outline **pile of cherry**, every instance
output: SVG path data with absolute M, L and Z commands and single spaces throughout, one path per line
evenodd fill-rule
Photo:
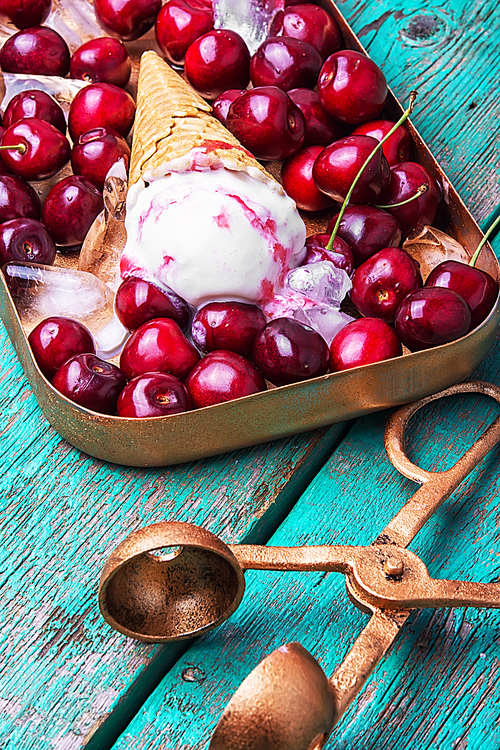
M 351 301 L 362 316 L 343 328 L 328 345 L 316 331 L 291 318 L 267 321 L 258 306 L 231 301 L 208 303 L 194 314 L 177 294 L 136 278 L 125 279 L 116 295 L 116 314 L 131 334 L 120 356 L 120 368 L 97 357 L 91 334 L 82 324 L 61 317 L 43 320 L 28 337 L 40 369 L 57 390 L 81 405 L 98 412 L 135 417 L 159 416 L 219 403 L 265 390 L 267 381 L 278 386 L 399 356 L 404 345 L 412 352 L 453 341 L 479 325 L 493 309 L 499 286 L 489 274 L 459 261 L 446 261 L 434 269 L 424 283 L 417 263 L 399 244 L 416 226 L 434 223 L 441 199 L 441 185 L 429 171 L 411 159 L 412 142 L 407 130 L 400 125 L 375 153 L 374 149 L 396 124 L 380 118 L 388 95 L 385 77 L 373 60 L 345 48 L 337 23 L 322 7 L 290 1 L 275 20 L 269 36 L 251 57 L 243 39 L 233 31 L 214 29 L 210 0 L 140 0 L 94 0 L 96 16 L 104 28 L 126 40 L 136 39 L 155 23 L 157 41 L 168 62 L 183 68 L 193 88 L 213 103 L 214 113 L 260 161 L 284 160 L 281 180 L 286 191 L 304 211 L 318 211 L 348 201 L 323 233 L 307 238 L 304 264 L 327 260 L 352 276 Z M 130 158 L 126 137 L 134 121 L 134 101 L 124 89 L 131 71 L 127 51 L 120 41 L 106 37 L 84 44 L 71 58 L 64 41 L 48 28 L 36 25 L 10 37 L 0 51 L 0 67 L 6 71 L 60 75 L 92 81 L 72 102 L 68 123 L 73 149 L 66 138 L 66 124 L 57 103 L 42 92 L 27 91 L 14 98 L 4 112 L 0 190 L 0 263 L 12 260 L 53 263 L 56 246 L 78 246 L 101 207 L 104 177 L 116 158 Z M 75 175 L 61 180 L 50 192 L 40 213 L 37 195 L 25 180 L 40 180 L 56 174 L 70 157 Z M 24 26 L 43 21 L 43 16 L 14 15 L 20 3 L 12 0 L 11 20 Z M 35 0 L 33 14 L 44 4 Z

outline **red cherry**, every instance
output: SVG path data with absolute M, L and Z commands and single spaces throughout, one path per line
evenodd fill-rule
M 44 22 L 49 14 L 51 7 L 51 0 L 23 0 L 23 3 L 18 0 L 2 0 L 1 7 L 1 11 L 18 29 L 24 29 L 40 25 Z
M 53 316 L 42 321 L 33 329 L 28 338 L 34 357 L 40 369 L 47 379 L 52 380 L 60 366 L 72 357 L 78 354 L 89 353 L 95 354 L 95 348 L 92 336 L 89 330 L 80 322 L 59 316 Z
M 381 70 L 371 59 L 360 53 L 352 50 L 342 50 L 331 55 L 326 60 L 320 72 L 318 80 L 318 91 L 321 104 L 330 115 L 343 122 L 354 125 L 358 125 L 378 117 L 384 108 L 387 95 L 387 85 L 385 77 Z
M 44 225 L 35 219 L 23 218 L 16 218 L 0 224 L 0 266 L 11 261 L 17 261 L 50 265 L 54 263 L 56 252 L 55 246 L 53 241 Z
M 431 225 L 436 217 L 441 198 L 441 188 L 437 181 L 426 168 L 416 162 L 403 162 L 391 168 L 391 175 L 390 182 L 383 195 L 382 199 L 385 209 L 396 217 L 405 237 L 417 224 Z M 415 196 L 422 185 L 427 185 L 428 189 L 416 198 L 402 206 L 393 207 L 389 204 L 399 203 Z
M 64 134 L 66 133 L 66 121 L 62 109 L 54 98 L 42 90 L 30 89 L 21 92 L 13 97 L 9 102 L 5 110 L 3 120 L 5 129 L 6 128 L 23 119 L 34 117 L 44 120 L 50 123 Z
M 102 191 L 106 177 L 112 165 L 120 159 L 124 159 L 127 170 L 130 158 L 130 148 L 124 138 L 110 128 L 98 127 L 80 136 L 71 153 L 71 160 L 73 171 L 76 175 L 81 175 L 92 181 L 98 189 Z
M 192 408 L 191 399 L 184 384 L 175 376 L 165 373 L 148 373 L 137 377 L 127 384 L 119 396 L 117 404 L 117 412 L 119 417 L 146 418 L 181 413 Z
M 171 64 L 184 65 L 186 51 L 193 42 L 213 28 L 213 20 L 211 4 L 202 0 L 167 0 L 158 14 L 155 27 L 156 39 L 161 50 Z
M 79 405 L 99 413 L 112 414 L 116 411 L 117 400 L 126 383 L 126 378 L 119 368 L 112 364 L 101 359 L 93 354 L 84 353 L 73 357 L 63 364 L 57 371 L 52 381 L 52 385 L 62 394 Z
M 332 250 L 327 250 L 326 247 L 330 239 L 331 233 L 326 234 L 320 233 L 307 237 L 305 246 L 307 251 L 304 263 L 305 265 L 326 260 L 331 262 L 334 266 L 343 270 L 350 276 L 354 267 L 354 261 L 353 254 L 348 244 L 338 236 L 335 237 Z
M 255 363 L 266 379 L 279 386 L 319 376 L 325 374 L 328 368 L 329 352 L 327 344 L 321 336 L 310 327 L 291 319 L 285 318 L 279 318 L 269 322 L 263 330 L 257 337 L 254 344 L 253 355 Z
M 48 27 L 35 26 L 18 32 L 7 39 L 0 51 L 0 67 L 5 72 L 43 75 L 66 76 L 69 71 L 70 63 L 70 54 L 67 44 L 59 34 Z
M 409 161 L 412 149 L 412 142 L 410 134 L 403 126 L 399 126 L 383 145 L 382 150 L 388 162 L 391 167 L 403 161 Z M 371 121 L 359 126 L 353 131 L 352 135 L 365 135 L 370 136 L 380 141 L 385 137 L 394 126 L 395 122 L 384 120 Z
M 194 346 L 189 342 L 176 322 L 168 318 L 158 318 L 147 322 L 140 326 L 130 337 L 123 348 L 120 359 L 120 366 L 129 379 L 148 372 L 167 372 L 179 378 L 184 380 L 199 360 L 200 356 Z
M 388 247 L 398 247 L 401 241 L 401 229 L 398 221 L 393 215 L 374 206 L 358 205 L 360 206 L 348 206 L 345 210 L 338 229 L 337 235 L 345 240 L 351 249 L 354 256 L 355 265 L 359 265 L 381 249 Z M 331 233 L 337 220 L 337 214 L 328 224 L 327 231 Z
M 41 207 L 40 200 L 34 189 L 30 185 L 20 178 L 12 175 L 0 175 L 0 223 L 19 217 L 39 219 L 41 214 Z
M 365 317 L 351 322 L 338 332 L 331 342 L 330 349 L 330 367 L 333 372 L 346 370 L 351 368 L 370 364 L 402 355 L 402 346 L 395 333 L 389 324 L 378 318 Z
M 284 91 L 275 87 L 258 87 L 245 92 L 230 105 L 227 117 L 227 127 L 245 147 L 249 149 L 258 159 L 266 160 L 285 159 L 300 149 L 305 138 L 305 125 L 303 115 Z
M 285 91 L 296 87 L 313 88 L 316 84 L 322 61 L 320 56 L 316 49 L 307 43 L 291 37 L 281 37 L 273 36 L 266 39 L 260 46 L 252 57 L 250 63 L 250 76 L 254 86 L 276 86 Z
M 250 55 L 246 44 L 240 35 L 233 31 L 222 29 L 215 29 L 208 32 L 193 42 L 188 49 L 185 56 L 185 73 L 188 80 L 195 90 L 207 99 L 213 100 L 222 94 L 225 90 L 237 88 L 244 89 L 250 81 L 249 69 Z
M 155 318 L 166 317 L 175 320 L 183 330 L 188 326 L 191 316 L 189 305 L 172 290 L 162 291 L 151 283 L 135 277 L 129 277 L 122 282 L 116 293 L 115 300 L 115 308 L 116 314 L 123 326 L 129 330 L 134 331 L 144 323 Z
M 332 200 L 317 188 L 313 178 L 313 167 L 316 159 L 323 150 L 323 146 L 310 146 L 305 148 L 288 158 L 282 165 L 281 178 L 282 184 L 286 192 L 296 203 L 298 208 L 308 211 L 319 211 L 332 205 Z
M 302 112 L 305 120 L 306 130 L 304 146 L 317 145 L 321 145 L 325 146 L 340 138 L 344 135 L 345 127 L 344 125 L 334 120 L 321 106 L 317 92 L 304 88 L 291 89 L 287 92 L 291 99 Z
M 470 330 L 471 318 L 470 310 L 464 299 L 458 294 L 450 289 L 435 287 L 424 287 L 413 292 L 404 299 L 397 312 L 395 322 L 396 333 L 404 345 L 411 351 L 419 351 L 450 342 L 462 337 Z
M 202 351 L 207 352 L 219 349 L 229 350 L 237 353 L 247 358 L 251 358 L 254 340 L 266 324 L 265 316 L 256 305 L 236 302 L 211 302 L 200 309 L 195 315 L 192 325 L 192 337 L 194 342 Z
M 11 175 L 12 171 L 3 160 L 2 153 L 0 149 L 0 175 Z M 5 128 L 0 125 L 0 145 L 2 144 L 3 136 L 5 132 Z
M 215 99 L 212 105 L 212 114 L 226 127 L 227 115 L 231 104 L 245 92 L 245 89 L 230 89 L 225 91 Z
M 327 11 L 317 5 L 311 4 L 303 4 L 299 2 L 288 8 L 282 13 L 277 14 L 270 28 L 269 36 L 279 36 L 294 37 L 315 47 L 323 59 L 340 50 L 344 47 L 342 35 L 337 23 Z
M 131 60 L 127 49 L 119 40 L 109 37 L 103 37 L 95 39 L 91 39 L 80 46 L 73 54 L 70 64 L 70 78 L 84 80 L 91 83 L 104 82 L 121 87 L 127 86 L 131 72 Z
M 234 352 L 222 350 L 217 350 L 209 353 L 193 369 L 186 381 L 186 386 L 195 407 L 200 408 L 222 403 L 238 398 L 266 390 L 265 381 L 260 373 L 250 362 L 240 355 Z
M 94 0 L 94 9 L 97 19 L 106 31 L 114 33 L 126 41 L 131 41 L 138 38 L 144 34 L 152 27 L 161 8 L 161 0 Z
M 69 247 L 81 244 L 96 217 L 103 209 L 103 202 L 102 195 L 91 181 L 84 177 L 78 176 L 68 176 L 57 183 L 50 191 L 43 206 L 42 219 L 56 245 Z
M 68 125 L 70 134 L 75 143 L 79 136 L 97 127 L 104 127 L 113 129 L 123 136 L 127 136 L 131 128 L 135 114 L 135 104 L 133 98 L 123 89 L 108 83 L 94 83 L 80 90 L 73 99 L 69 113 Z
M 2 153 L 2 157 L 7 165 L 18 175 L 24 179 L 33 181 L 46 179 L 54 175 L 68 162 L 70 155 L 70 145 L 64 134 L 50 123 L 35 117 L 21 120 L 8 127 L 2 139 L 2 146 L 6 149 Z

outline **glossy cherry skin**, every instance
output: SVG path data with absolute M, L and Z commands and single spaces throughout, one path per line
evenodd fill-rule
M 401 241 L 401 229 L 398 221 L 393 215 L 374 206 L 364 205 L 357 206 L 347 206 L 340 223 L 337 235 L 345 240 L 351 249 L 354 257 L 355 265 L 359 265 L 381 249 L 388 247 L 398 247 Z M 338 214 L 328 224 L 327 231 L 332 233 Z
M 304 146 L 319 145 L 325 146 L 342 137 L 345 133 L 345 126 L 332 118 L 321 106 L 317 92 L 304 88 L 295 88 L 287 92 L 291 99 L 301 111 L 304 116 L 306 129 Z
M 320 233 L 311 236 L 306 239 L 306 254 L 303 265 L 305 265 L 326 260 L 332 262 L 334 266 L 343 270 L 350 276 L 354 268 L 354 260 L 352 252 L 348 244 L 338 236 L 335 237 L 332 250 L 327 250 L 326 247 L 330 239 L 331 234 Z
M 0 175 L 11 175 L 12 171 L 7 165 L 4 161 L 2 156 L 2 152 L 0 150 Z M 1 145 L 5 131 L 4 127 L 0 125 L 0 145 Z
M 245 42 L 240 35 L 233 31 L 222 29 L 215 29 L 208 32 L 193 42 L 185 53 L 185 74 L 192 87 L 205 98 L 211 100 L 215 99 L 227 89 L 245 89 L 250 79 L 249 67 L 250 61 L 250 54 Z
M 327 372 L 329 360 L 329 352 L 327 344 L 321 336 L 310 327 L 289 318 L 280 318 L 271 320 L 255 340 L 253 351 L 254 362 L 267 380 L 278 386 L 301 381 L 322 375 Z
M 305 135 L 305 124 L 303 115 L 284 91 L 275 87 L 257 87 L 246 92 L 231 104 L 227 117 L 227 127 L 245 147 L 249 149 L 258 159 L 267 160 L 284 159 L 301 149 Z
M 2 146 L 22 146 L 25 150 L 21 152 L 14 148 L 3 151 L 2 158 L 14 173 L 26 180 L 34 181 L 46 179 L 54 175 L 68 162 L 70 155 L 70 145 L 64 134 L 50 123 L 35 117 L 20 120 L 6 129 L 2 141 Z
M 34 189 L 30 185 L 20 178 L 13 175 L 0 175 L 0 223 L 19 217 L 39 219 L 41 214 L 41 204 L 37 194 Z
M 128 92 L 111 84 L 98 82 L 90 85 L 80 90 L 74 98 L 69 111 L 68 125 L 70 134 L 74 142 L 83 134 L 97 127 L 104 127 L 113 129 L 126 138 L 131 128 L 135 114 L 135 102 Z
M 461 262 L 453 260 L 447 260 L 435 267 L 428 276 L 425 283 L 425 287 L 440 287 L 454 290 L 465 300 L 471 311 L 471 330 L 477 327 L 489 314 L 494 305 L 498 295 L 498 283 L 489 273 Z
M 73 171 L 76 175 L 81 175 L 91 180 L 98 189 L 102 191 L 107 174 L 112 165 L 121 158 L 125 161 L 125 166 L 128 170 L 131 150 L 125 139 L 116 132 L 109 128 L 99 127 L 89 131 L 79 137 L 71 152 L 71 160 Z
M 213 28 L 213 17 L 211 5 L 203 0 L 168 0 L 161 9 L 157 17 L 155 27 L 156 39 L 161 50 L 170 63 L 180 66 L 184 64 L 185 55 L 190 45 L 197 39 L 202 36 Z
M 101 359 L 93 354 L 84 353 L 72 357 L 59 368 L 52 381 L 54 388 L 71 400 L 79 405 L 99 413 L 108 414 L 115 414 L 117 400 L 127 381 L 124 375 L 118 367 Z
M 47 265 L 52 265 L 55 259 L 56 251 L 54 243 L 47 230 L 43 224 L 35 219 L 23 218 L 17 218 L 0 224 L 0 266 L 11 261 L 19 261 L 27 263 L 35 263 Z
M 86 353 L 95 354 L 95 347 L 91 333 L 83 324 L 78 321 L 63 317 L 53 316 L 42 321 L 33 329 L 28 338 L 34 357 L 40 369 L 48 380 L 52 380 L 59 367 L 75 355 Z
M 151 319 L 164 317 L 174 319 L 182 329 L 186 329 L 191 319 L 191 312 L 188 304 L 172 290 L 166 291 L 161 290 L 151 283 L 136 277 L 129 277 L 123 281 L 116 292 L 115 301 L 115 308 L 116 314 L 123 326 L 132 332 Z
M 110 37 L 102 37 L 87 41 L 74 52 L 70 62 L 70 78 L 82 80 L 92 83 L 99 82 L 105 82 L 121 87 L 127 86 L 131 72 L 131 63 L 128 51 L 121 41 Z
M 412 141 L 409 133 L 403 126 L 399 126 L 395 131 L 382 146 L 383 152 L 388 162 L 391 167 L 401 162 L 410 160 L 412 148 Z M 386 136 L 396 123 L 391 121 L 383 120 L 376 120 L 365 123 L 356 128 L 352 133 L 354 135 L 365 135 L 370 136 L 380 141 Z
M 94 8 L 97 19 L 106 31 L 114 33 L 126 41 L 131 41 L 138 38 L 144 34 L 152 27 L 161 8 L 161 0 L 94 0 Z
M 334 372 L 341 371 L 393 358 L 402 355 L 402 346 L 393 329 L 389 324 L 379 318 L 365 317 L 353 321 L 340 330 L 333 339 L 330 345 L 330 369 Z
M 372 60 L 358 52 L 351 50 L 342 50 L 329 56 L 323 65 L 318 78 L 318 92 L 321 104 L 330 115 L 343 122 L 353 125 L 358 125 L 378 117 L 384 108 L 387 95 L 387 85 L 385 77 L 381 70 Z
M 255 305 L 237 302 L 212 302 L 199 309 L 193 320 L 191 332 L 193 341 L 202 351 L 207 352 L 219 349 L 232 351 L 251 359 L 254 340 L 266 324 L 266 319 L 260 308 Z
M 313 168 L 313 176 L 317 186 L 320 190 L 338 202 L 343 202 L 355 178 L 377 144 L 376 140 L 368 136 L 348 136 L 332 143 L 324 149 L 318 157 Z M 390 168 L 380 149 L 369 161 L 360 178 L 350 199 L 350 203 L 359 204 L 371 203 L 376 201 L 390 180 Z
M 20 120 L 27 118 L 35 117 L 49 122 L 64 134 L 66 133 L 66 121 L 62 109 L 54 98 L 42 90 L 30 89 L 21 92 L 13 97 L 9 102 L 5 110 L 3 119 L 5 128 L 9 127 Z
M 18 0 L 2 0 L 1 7 L 1 11 L 18 29 L 25 29 L 43 24 L 49 14 L 51 7 L 51 0 L 25 0 L 21 2 Z
M 43 75 L 66 76 L 69 71 L 70 63 L 70 54 L 67 44 L 58 33 L 47 27 L 35 26 L 18 32 L 7 39 L 0 51 L 0 67 L 5 72 Z
M 261 374 L 253 364 L 235 352 L 223 350 L 217 350 L 209 353 L 196 365 L 186 380 L 186 387 L 191 396 L 193 405 L 197 408 L 218 404 L 266 390 L 266 384 Z
M 225 91 L 215 99 L 212 105 L 212 114 L 226 127 L 227 115 L 231 104 L 245 92 L 245 89 L 230 89 Z
M 77 176 L 68 176 L 57 183 L 50 191 L 43 206 L 42 215 L 42 220 L 56 244 L 63 247 L 69 247 L 81 244 L 96 217 L 103 209 L 103 202 L 102 195 L 92 182 L 85 177 Z
M 316 5 L 299 3 L 285 9 L 285 11 L 277 14 L 271 25 L 269 36 L 283 36 L 296 38 L 313 46 L 319 53 L 323 59 L 343 48 L 344 44 L 341 32 L 336 22 L 328 12 Z
M 396 335 L 410 351 L 419 351 L 450 342 L 462 337 L 470 330 L 471 320 L 470 308 L 462 297 L 452 290 L 438 287 L 424 287 L 413 292 L 404 299 L 397 312 L 395 322 Z
M 377 252 L 355 270 L 352 281 L 351 300 L 356 307 L 363 315 L 381 318 L 388 323 L 393 323 L 400 304 L 407 295 L 423 285 L 422 278 L 417 264 L 411 256 L 403 250 L 398 248 L 386 248 Z
M 323 146 L 310 146 L 301 150 L 287 159 L 282 166 L 281 177 L 282 185 L 287 193 L 296 203 L 298 208 L 308 211 L 319 211 L 332 205 L 332 199 L 317 188 L 313 178 L 313 167 L 316 159 L 323 150 Z
M 441 199 L 441 189 L 436 179 L 421 165 L 415 162 L 403 162 L 391 168 L 391 177 L 390 182 L 381 199 L 386 210 L 396 217 L 401 227 L 403 235 L 407 236 L 412 229 L 419 224 L 432 225 L 437 213 Z M 400 203 L 415 195 L 421 185 L 428 185 L 428 190 L 404 206 L 394 207 L 389 204 Z
M 322 61 L 320 56 L 316 49 L 307 43 L 291 37 L 280 37 L 276 36 L 267 38 L 260 46 L 252 57 L 250 63 L 250 77 L 254 86 L 276 86 L 285 91 L 296 87 L 313 88 L 316 84 Z
M 162 416 L 184 412 L 192 408 L 192 402 L 185 386 L 179 379 L 167 373 L 155 372 L 141 375 L 130 381 L 125 387 L 118 398 L 117 411 L 119 417 L 144 418 Z
M 167 318 L 158 318 L 149 321 L 140 326 L 130 337 L 123 348 L 120 359 L 120 366 L 129 379 L 148 372 L 167 372 L 185 381 L 185 379 L 200 359 L 200 355 L 193 345 L 187 340 L 178 324 L 174 320 Z

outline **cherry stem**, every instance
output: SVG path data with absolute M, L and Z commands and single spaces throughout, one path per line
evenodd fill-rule
M 492 223 L 489 227 L 485 233 L 476 250 L 469 263 L 470 267 L 474 267 L 479 255 L 481 250 L 487 241 L 489 236 L 491 235 L 493 231 L 500 222 L 500 214 Z
M 25 154 L 27 150 L 27 146 L 23 143 L 19 143 L 19 144 L 4 146 L 0 146 L 0 150 L 15 150 L 19 152 L 21 154 Z
M 411 91 L 409 105 L 400 118 L 391 129 L 375 147 L 363 165 L 354 179 L 341 207 L 338 217 L 329 240 L 326 246 L 326 250 L 332 250 L 334 241 L 344 213 L 348 205 L 353 192 L 362 174 L 375 154 L 382 148 L 382 146 L 395 131 L 398 127 L 404 123 L 412 112 L 414 103 L 417 96 L 417 91 Z
M 414 195 L 407 199 L 398 203 L 383 205 L 374 206 L 380 209 L 385 209 L 403 206 L 415 200 L 429 189 L 429 183 L 424 183 L 417 189 Z

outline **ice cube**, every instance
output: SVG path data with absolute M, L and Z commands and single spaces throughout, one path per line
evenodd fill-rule
M 294 317 L 317 331 L 325 340 L 328 346 L 336 334 L 349 323 L 355 319 L 342 312 L 336 307 L 322 304 L 297 310 Z
M 127 340 L 131 333 L 124 327 L 115 315 L 109 322 L 98 330 L 94 336 L 97 355 L 105 360 L 110 359 L 120 353 L 126 340 Z
M 352 283 L 348 275 L 344 270 L 337 268 L 329 261 L 322 261 L 294 269 L 288 273 L 286 283 L 291 290 L 302 294 L 317 303 L 339 307 L 341 302 L 352 287 Z
M 233 30 L 243 37 L 252 56 L 260 45 L 267 37 L 271 24 L 277 12 L 284 9 L 284 0 L 213 0 L 214 27 Z

